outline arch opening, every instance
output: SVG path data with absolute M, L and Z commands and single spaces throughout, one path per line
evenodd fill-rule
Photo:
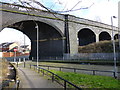
M 111 40 L 111 37 L 109 33 L 107 32 L 101 32 L 99 35 L 99 41 L 110 40 Z
M 15 56 L 14 49 L 17 49 L 16 53 L 17 51 L 16 56 L 17 56 L 16 59 L 21 58 L 25 58 L 23 57 L 28 58 L 31 51 L 31 42 L 28 36 L 23 33 L 20 31 L 16 29 L 12 28 L 4 28 L 0 33 L 0 39 L 1 37 L 0 44 L 0 49 L 2 53 L 3 51 L 2 56 L 3 57 L 4 57 L 9 60 L 13 60 Z
M 79 46 L 82 46 L 87 45 L 91 43 L 96 42 L 96 36 L 93 31 L 87 28 L 83 28 L 85 29 L 81 29 L 78 33 L 78 37 L 79 41 L 78 39 L 79 43 Z
M 39 29 L 39 42 L 38 40 L 39 44 L 39 58 L 42 59 L 54 58 L 58 57 L 62 57 L 64 52 L 63 45 L 63 41 L 65 41 L 61 38 L 63 38 L 63 35 L 59 32 L 60 31 L 50 25 L 47 24 L 39 21 L 27 20 L 28 21 L 24 21 L 18 22 L 8 27 L 12 27 L 18 29 L 19 27 L 19 30 L 26 34 L 31 40 L 31 49 L 30 58 L 34 57 L 34 58 L 38 57 L 36 56 L 37 54 L 36 49 L 37 51 L 37 33 L 36 24 L 38 25 Z
M 114 40 L 117 40 L 119 36 L 120 35 L 116 34 L 115 33 Z

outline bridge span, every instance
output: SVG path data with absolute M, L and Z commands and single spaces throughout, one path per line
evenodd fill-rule
M 26 7 L 20 5 L 16 5 L 7 3 L 0 2 L 0 14 L 2 18 L 1 17 L 0 23 L 2 28 L 0 28 L 0 31 L 4 28 L 8 27 L 11 28 L 17 29 L 25 34 L 30 38 L 31 42 L 31 57 L 36 57 L 37 39 L 37 34 L 36 25 L 38 25 L 39 31 L 39 54 L 41 58 L 48 57 L 62 57 L 64 53 L 67 53 L 74 54 L 78 53 L 78 46 L 81 46 L 89 44 L 94 42 L 98 42 L 102 40 L 111 40 L 112 36 L 112 29 L 111 25 L 109 25 L 102 23 L 86 19 L 77 17 L 71 15 L 61 14 L 53 12 L 45 11 L 34 8 Z M 116 39 L 118 38 L 118 29 L 117 27 L 113 27 L 115 40 Z

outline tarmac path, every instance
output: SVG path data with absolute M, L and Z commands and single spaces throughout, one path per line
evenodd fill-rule
M 18 74 L 20 78 L 21 82 L 20 83 L 20 87 L 23 88 L 61 88 L 61 86 L 56 83 L 51 81 L 52 80 L 49 80 L 36 72 L 32 70 L 27 68 L 22 68 L 24 67 L 20 66 L 18 68 Z

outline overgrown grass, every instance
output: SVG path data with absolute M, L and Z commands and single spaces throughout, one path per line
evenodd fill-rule
M 0 78 L 1 76 L 2 80 L 7 79 L 7 73 L 9 73 L 8 66 L 9 63 L 4 59 L 0 59 L 0 73 L 1 71 Z
M 97 42 L 90 44 L 89 44 L 85 46 L 79 46 L 78 51 L 80 53 L 112 53 L 113 51 L 113 46 L 112 41 L 108 40 L 104 40 L 106 41 L 102 41 L 95 43 Z M 120 52 L 119 49 L 119 43 L 117 39 L 115 42 L 116 47 L 115 45 L 116 49 L 116 52 Z
M 82 88 L 102 88 L 103 89 L 108 88 L 113 89 L 114 88 L 118 90 L 119 89 L 120 90 L 120 80 L 117 80 L 111 77 L 103 76 L 96 76 L 98 75 L 92 76 L 94 75 L 81 74 L 69 72 L 65 72 L 52 70 L 51 71 L 56 74 L 69 81 L 78 86 Z

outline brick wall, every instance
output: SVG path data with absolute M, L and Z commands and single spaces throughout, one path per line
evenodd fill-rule
M 15 55 L 15 53 L 13 52 L 3 52 L 2 57 L 14 57 Z M 29 55 L 29 53 L 21 54 L 23 53 L 17 52 L 16 51 L 16 56 L 17 56 Z

